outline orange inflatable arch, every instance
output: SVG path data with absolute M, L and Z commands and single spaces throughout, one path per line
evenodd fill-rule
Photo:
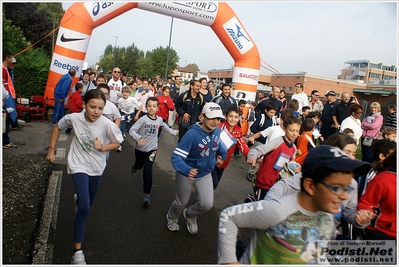
M 72 82 L 73 86 L 79 79 L 92 32 L 95 28 L 112 19 L 132 9 L 137 8 L 189 21 L 211 27 L 235 61 L 233 73 L 233 81 L 236 85 L 234 92 L 235 98 L 250 101 L 255 101 L 260 67 L 260 57 L 257 47 L 229 5 L 223 2 L 87 2 L 83 3 L 75 3 L 67 10 L 62 18 L 52 59 L 44 96 L 51 100 L 54 96 L 54 89 L 61 76 L 67 73 L 69 69 L 74 68 L 78 71 Z M 242 127 L 245 134 L 248 127 L 245 123 Z M 248 107 L 245 108 L 244 117 L 248 111 Z

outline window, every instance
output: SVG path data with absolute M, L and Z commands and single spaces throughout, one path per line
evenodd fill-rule
M 373 73 L 371 72 L 369 76 L 371 78 L 375 78 L 380 79 L 381 78 L 381 74 Z
M 382 79 L 385 80 L 395 79 L 394 78 L 394 77 L 389 75 L 383 75 Z
M 288 87 L 288 91 L 292 91 L 293 90 L 292 87 Z
M 287 88 L 284 86 L 281 87 L 283 91 L 284 90 Z

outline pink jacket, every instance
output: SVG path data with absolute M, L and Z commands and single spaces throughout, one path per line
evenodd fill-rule
M 373 122 L 369 123 L 367 120 L 367 117 L 364 119 L 361 125 L 361 127 L 363 130 L 362 137 L 364 138 L 366 135 L 375 138 L 373 139 L 377 139 L 378 137 L 378 135 L 383 123 L 383 117 L 382 115 L 378 115 L 374 118 Z

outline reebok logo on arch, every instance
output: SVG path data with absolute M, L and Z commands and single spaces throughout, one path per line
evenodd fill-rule
M 244 54 L 251 49 L 254 45 L 250 39 L 249 39 L 248 35 L 245 31 L 242 26 L 239 22 L 236 17 L 234 17 L 231 19 L 223 25 L 227 33 L 230 37 L 236 46 L 239 50 L 241 54 Z

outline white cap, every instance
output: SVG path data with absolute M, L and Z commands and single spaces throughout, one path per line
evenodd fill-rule
M 11 62 L 12 64 L 16 64 L 16 59 L 14 57 Z
M 202 110 L 202 112 L 206 117 L 210 119 L 219 118 L 224 118 L 224 116 L 221 108 L 218 104 L 211 102 L 205 104 Z

